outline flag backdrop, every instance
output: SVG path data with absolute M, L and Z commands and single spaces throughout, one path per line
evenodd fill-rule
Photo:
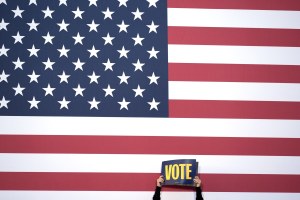
M 72 199 L 81 200 L 152 199 L 155 187 L 155 181 L 159 174 L 162 161 L 176 159 L 196 159 L 199 163 L 199 174 L 203 182 L 204 198 L 208 200 L 229 199 L 255 199 L 300 200 L 300 1 L 294 0 L 213 0 L 91 0 L 87 1 L 48 0 L 0 0 L 0 187 L 0 199 L 31 199 L 59 200 Z M 195 199 L 192 189 L 163 188 L 162 199 Z

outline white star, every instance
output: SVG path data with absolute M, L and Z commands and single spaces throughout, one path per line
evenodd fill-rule
M 93 31 L 93 29 L 96 33 L 97 32 L 97 28 L 99 25 L 100 24 L 96 24 L 93 19 L 91 24 L 87 24 L 90 28 L 89 32 Z
M 75 69 L 73 70 L 81 69 L 83 72 L 83 70 L 82 66 L 86 63 L 84 62 L 80 62 L 80 59 L 78 58 L 77 62 L 73 62 L 74 66 L 75 64 Z
M 120 76 L 117 77 L 120 79 L 120 84 L 124 83 L 123 82 L 127 84 L 128 84 L 127 79 L 131 77 L 130 76 L 126 76 L 124 72 L 123 70 L 123 74 Z
M 119 2 L 119 7 L 123 6 L 122 5 L 126 7 L 127 7 L 127 4 L 126 4 L 128 0 L 118 0 Z
M 67 0 L 59 0 L 60 2 L 59 1 L 59 6 L 63 4 L 67 6 Z
M 78 17 L 82 19 L 82 15 L 84 12 L 85 11 L 80 11 L 78 6 L 76 11 L 72 11 L 74 14 L 75 15 L 74 18 L 75 19 Z
M 53 96 L 53 90 L 55 90 L 55 88 L 52 88 L 49 83 L 48 84 L 47 88 L 43 88 L 44 91 L 45 89 L 45 96 L 49 95 Z
M 12 36 L 15 40 L 14 44 L 18 42 L 20 42 L 22 45 L 22 39 L 26 36 L 22 36 L 18 33 L 20 32 L 18 30 L 17 35 L 13 36 Z
M 153 32 L 157 33 L 157 30 L 156 30 L 159 26 L 160 25 L 155 25 L 153 21 L 152 22 L 149 26 L 148 24 L 147 26 L 149 29 L 149 33 Z
M 45 70 L 48 69 L 49 69 L 53 70 L 52 65 L 56 63 L 55 62 L 51 62 L 49 58 L 48 58 L 46 62 L 42 62 L 45 66 Z
M 22 88 L 19 83 L 18 83 L 17 87 L 13 87 L 13 88 L 15 91 L 15 96 L 19 94 L 22 96 L 23 96 L 23 90 L 26 88 Z
M 0 23 L 0 30 L 4 29 L 7 30 L 7 25 L 10 23 L 6 23 L 2 17 L 2 21 Z
M 34 45 L 35 44 L 33 44 L 31 49 L 27 49 L 30 53 L 29 57 L 33 56 L 34 54 L 37 58 L 38 57 L 37 52 L 41 49 L 36 49 Z
M 10 100 L 6 100 L 4 96 L 3 96 L 2 100 L 0 102 L 0 108 L 4 107 L 8 108 L 7 104 L 11 101 Z
M 112 19 L 112 15 L 114 12 L 109 10 L 109 8 L 108 6 L 106 11 L 102 11 L 102 12 L 105 16 L 104 15 L 104 19 L 108 18 Z
M 144 71 L 142 69 L 142 65 L 143 67 L 145 63 L 140 63 L 139 58 L 136 63 L 132 63 L 135 67 L 135 71 L 139 70 L 142 71 Z
M 64 44 L 61 49 L 57 49 L 60 53 L 60 57 L 64 56 L 67 57 L 68 57 L 67 53 L 71 50 L 69 49 L 65 49 Z
M 6 49 L 3 43 L 1 50 L 0 48 L 0 56 L 5 55 L 7 58 L 7 51 L 11 50 L 10 49 Z
M 25 62 L 20 61 L 19 56 L 17 60 L 18 61 L 13 61 L 13 64 L 15 64 L 15 71 L 17 68 L 21 68 L 19 69 L 23 70 L 22 66 Z
M 63 97 L 62 101 L 58 101 L 58 102 L 61 106 L 60 105 L 60 109 L 64 108 L 68 109 L 68 104 L 72 101 L 66 101 L 65 97 Z
M 150 81 L 149 85 L 153 83 L 157 84 L 158 85 L 157 81 L 160 77 L 159 76 L 155 76 L 155 74 L 153 71 L 152 76 L 147 76 L 150 80 Z
M 30 74 L 26 76 L 30 77 L 30 83 L 34 81 L 34 82 L 38 83 L 38 80 L 37 79 L 40 75 L 35 74 L 35 73 L 34 69 L 31 75 Z
M 159 53 L 159 51 L 156 51 L 154 48 L 153 46 L 151 50 L 147 51 L 150 55 L 149 54 L 149 59 L 153 57 L 157 59 L 157 53 Z
M 88 76 L 90 79 L 90 84 L 94 82 L 98 84 L 98 80 L 97 79 L 101 76 L 96 75 L 94 71 L 93 70 L 93 74 L 92 75 L 88 75 Z
M 8 82 L 7 79 L 10 75 L 11 74 L 5 74 L 5 71 L 3 70 L 1 75 L 0 76 L 0 82 L 4 81 L 7 82 Z
M 116 50 L 120 53 L 120 57 L 118 58 L 124 57 L 128 58 L 127 55 L 127 53 L 131 50 L 126 50 L 124 47 L 124 45 L 121 50 Z
M 44 18 L 48 17 L 51 18 L 52 18 L 52 14 L 54 11 L 55 10 L 50 10 L 48 5 L 46 10 L 42 10 L 42 11 L 44 14 Z
M 139 45 L 144 46 L 142 44 L 142 40 L 144 40 L 144 38 L 141 38 L 138 33 L 136 37 L 132 37 L 132 38 L 135 42 L 134 46 L 138 44 L 141 44 Z
M 73 44 L 81 43 L 79 44 L 83 44 L 82 41 L 85 37 L 81 37 L 78 31 L 77 36 L 73 36 L 74 40 L 75 38 L 75 43 Z
M 92 101 L 88 101 L 88 102 L 91 106 L 90 107 L 90 111 L 93 107 L 94 108 L 98 110 L 98 105 L 100 102 L 101 101 L 96 101 L 95 98 L 94 96 Z
M 37 4 L 36 0 L 30 0 L 29 5 L 33 4 L 37 5 Z
M 34 19 L 33 18 L 31 23 L 26 23 L 30 26 L 29 31 L 34 30 L 38 31 L 37 30 L 37 26 L 41 23 L 35 23 Z
M 94 57 L 98 58 L 97 54 L 100 50 L 95 49 L 94 44 L 92 48 L 92 49 L 89 50 L 88 48 L 89 53 L 90 51 L 90 59 L 92 56 L 96 56 Z
M 30 109 L 34 107 L 38 109 L 38 103 L 41 101 L 37 101 L 33 95 L 33 97 L 31 101 L 27 101 L 30 103 Z
M 135 12 L 131 12 L 134 16 L 134 20 L 138 19 L 142 20 L 142 16 L 144 13 L 145 12 L 140 12 L 138 8 L 137 9 Z
M 75 96 L 79 95 L 83 96 L 83 92 L 85 89 L 86 88 L 81 88 L 79 83 L 77 88 L 73 88 L 73 89 L 76 93 L 75 92 Z
M 139 96 L 143 97 L 143 94 L 142 94 L 145 90 L 146 89 L 141 89 L 139 85 L 138 85 L 136 89 L 133 89 L 133 90 L 135 93 L 135 97 Z
M 109 95 L 113 97 L 113 92 L 115 89 L 110 88 L 110 87 L 109 83 L 106 89 L 104 87 L 103 90 L 104 90 L 106 94 L 105 93 L 105 98 L 108 94 Z
M 160 102 L 156 102 L 154 98 L 153 98 L 152 102 L 147 102 L 150 106 L 150 110 L 154 109 L 158 110 L 157 106 L 161 103 Z
M 17 10 L 12 10 L 13 13 L 14 11 L 14 18 L 18 16 L 21 18 L 22 18 L 22 12 L 24 12 L 24 10 L 20 10 L 18 5 L 16 9 Z
M 119 28 L 119 33 L 123 31 L 127 33 L 127 27 L 130 25 L 126 25 L 124 22 L 124 21 L 123 19 L 121 24 L 117 24 L 118 27 L 119 25 L 120 30 Z
M 49 33 L 49 31 L 46 36 L 42 36 L 45 40 L 44 44 L 48 43 L 48 42 L 52 44 L 53 44 L 52 41 L 52 39 L 56 36 L 51 36 Z
M 149 4 L 149 7 L 154 6 L 152 7 L 157 7 L 156 4 L 159 0 L 147 0 Z
M 112 45 L 113 45 L 112 42 L 112 40 L 116 37 L 110 37 L 109 32 L 106 37 L 101 37 L 105 40 L 105 44 L 104 45 L 108 44 L 108 43 Z
M 121 111 L 124 107 L 127 111 L 128 109 L 128 104 L 130 104 L 130 102 L 126 102 L 125 98 L 123 96 L 123 100 L 121 102 L 117 102 L 120 104 L 120 109 Z
M 34 69 L 31 75 L 27 75 L 29 78 L 30 76 L 30 83 L 34 81 L 37 83 L 38 83 L 38 80 L 37 79 L 40 75 L 35 74 L 35 73 Z
M 104 66 L 105 64 L 105 71 L 108 69 L 110 69 L 112 72 L 113 70 L 112 66 L 116 63 L 111 63 L 109 58 L 106 63 L 102 63 Z
M 0 0 L 0 4 L 2 4 L 2 3 L 6 5 L 7 5 L 7 4 L 6 0 Z
M 57 23 L 57 24 L 60 28 L 59 32 L 62 30 L 66 30 L 64 31 L 68 32 L 67 27 L 68 26 L 70 25 L 68 23 L 67 25 L 64 21 L 64 20 L 63 18 L 62 23 Z
M 99 0 L 89 0 L 90 3 L 89 6 L 94 5 L 97 7 L 97 1 Z
M 58 76 L 60 79 L 60 83 L 64 82 L 68 83 L 68 80 L 67 80 L 70 76 L 71 75 L 66 75 L 64 71 L 63 72 L 60 76 L 59 74 Z

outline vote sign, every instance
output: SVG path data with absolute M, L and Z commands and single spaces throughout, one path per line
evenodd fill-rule
M 163 161 L 162 164 L 162 168 L 161 173 L 164 177 L 165 181 L 163 185 L 178 185 L 193 186 L 194 184 L 193 180 L 194 178 L 197 174 L 198 168 L 198 164 L 196 160 L 194 159 L 181 159 L 179 160 L 175 160 Z

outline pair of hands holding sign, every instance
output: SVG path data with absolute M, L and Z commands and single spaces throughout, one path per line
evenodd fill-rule
M 199 177 L 197 176 L 195 176 L 193 180 L 195 185 L 195 187 L 200 187 L 201 185 L 201 181 Z M 163 182 L 164 182 L 164 178 L 165 177 L 161 176 L 157 179 L 157 186 L 160 187 L 161 187 Z

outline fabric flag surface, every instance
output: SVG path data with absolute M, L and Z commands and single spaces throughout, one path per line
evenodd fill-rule
M 10 200 L 23 199 L 63 200 L 67 199 L 84 200 L 151 199 L 154 193 L 156 179 L 159 175 L 162 160 L 195 159 L 199 162 L 199 175 L 203 183 L 204 199 L 257 200 L 273 199 L 278 200 L 300 200 L 300 1 L 294 0 L 213 0 L 83 0 L 79 1 L 63 0 L 0 0 L 0 199 Z M 195 199 L 195 192 L 192 188 L 163 187 L 161 199 Z

